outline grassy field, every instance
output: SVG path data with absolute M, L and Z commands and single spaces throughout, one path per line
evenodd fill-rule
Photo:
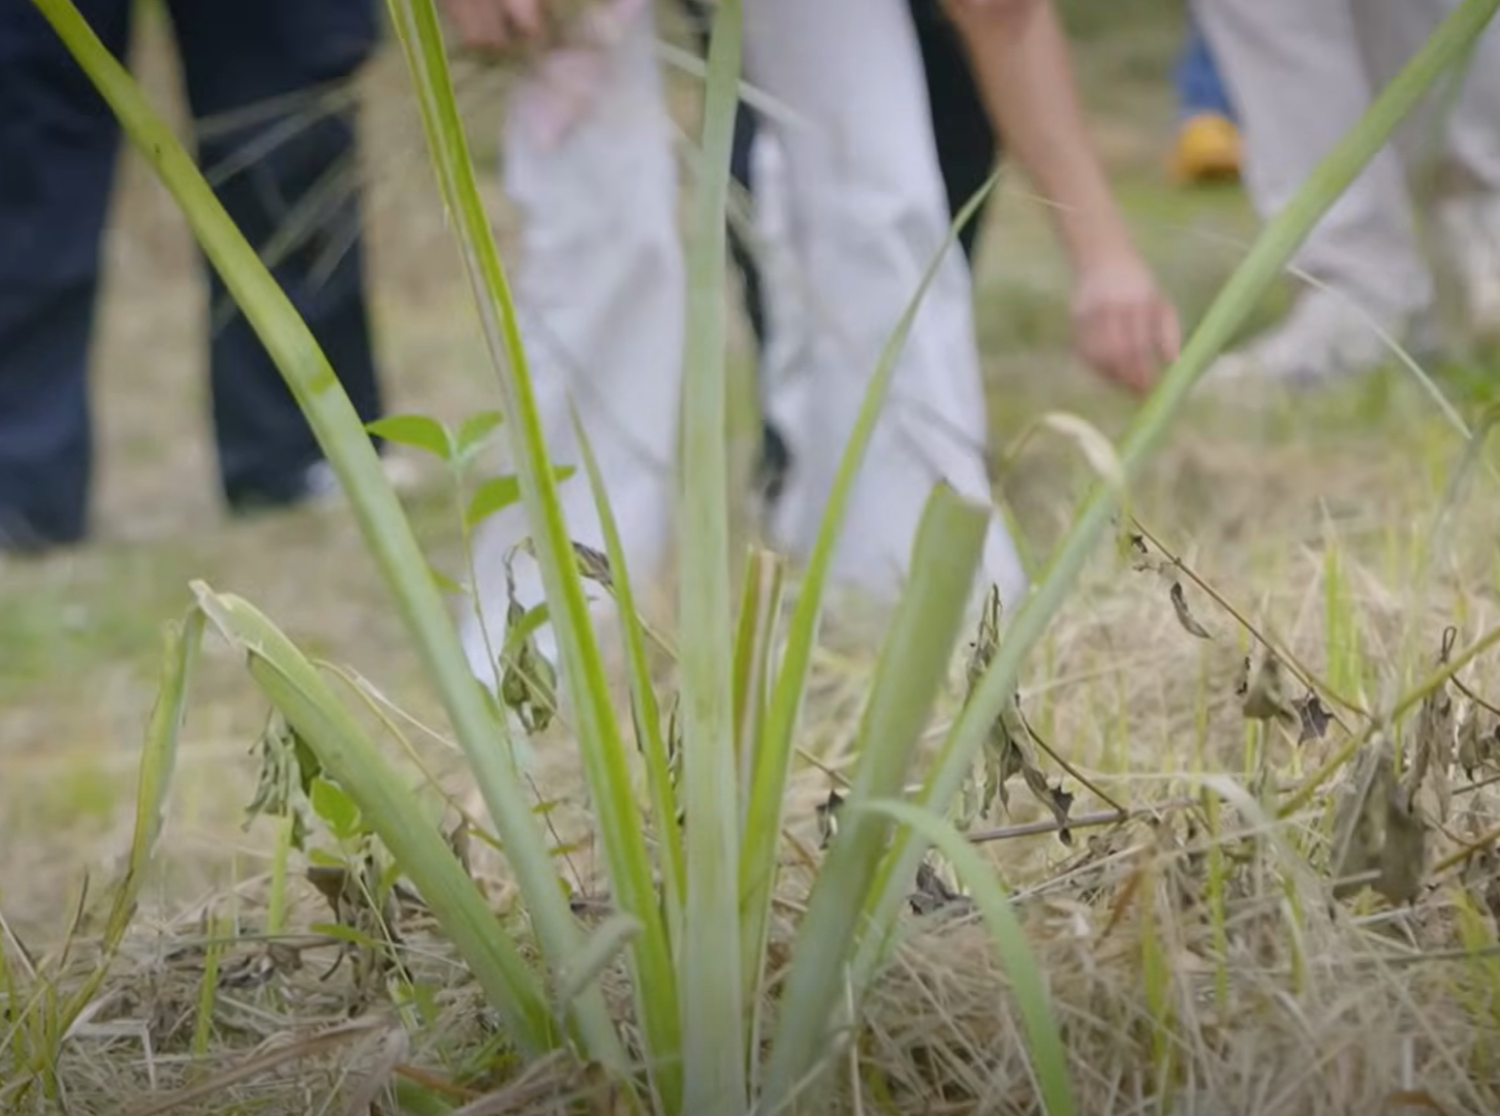
M 1432 371 L 1450 412 L 1403 370 L 1308 400 L 1220 399 L 1197 402 L 1133 495 L 1135 516 L 1182 564 L 1144 572 L 1103 551 L 1027 671 L 1021 700 L 1033 725 L 1099 793 L 1068 779 L 1080 815 L 1111 801 L 1164 807 L 1160 822 L 1078 834 L 1071 848 L 1045 833 L 985 845 L 1026 897 L 1092 1112 L 1147 1112 L 1162 1086 L 1192 1084 L 1177 1112 L 1479 1112 L 1500 1093 L 1500 868 L 1492 851 L 1500 810 L 1455 769 L 1445 829 L 1431 837 L 1418 904 L 1404 912 L 1361 897 L 1333 916 L 1302 868 L 1245 880 L 1219 851 L 1194 860 L 1194 824 L 1169 807 L 1203 774 L 1266 775 L 1265 795 L 1284 794 L 1340 751 L 1363 711 L 1387 708 L 1432 670 L 1449 626 L 1463 649 L 1500 624 L 1495 454 L 1451 494 L 1465 436 L 1500 395 L 1500 370 L 1478 358 Z M 204 416 L 204 298 L 192 243 L 163 190 L 127 155 L 108 243 L 109 277 L 94 359 L 99 454 L 95 541 L 72 554 L 0 564 L 0 907 L 7 933 L 41 954 L 64 940 L 88 878 L 96 901 L 129 845 L 135 766 L 160 667 L 162 624 L 185 610 L 193 577 L 251 599 L 311 651 L 354 669 L 422 721 L 440 716 L 350 518 L 337 507 L 228 523 L 218 509 Z M 191 1012 L 203 981 L 201 960 L 178 966 L 168 948 L 260 904 L 274 844 L 264 824 L 244 825 L 266 711 L 234 658 L 213 641 L 191 698 L 164 857 L 147 889 L 138 942 L 111 1005 L 71 1040 L 77 1111 L 109 1111 L 108 1096 L 215 1068 L 296 1018 L 331 1017 L 347 1006 L 308 975 L 274 1003 L 225 990 L 206 1054 L 193 1053 Z M 1067 275 L 1040 206 L 1008 175 L 979 261 L 979 317 L 1002 486 L 1038 559 L 1061 533 L 1092 474 L 1072 443 L 1042 435 L 1011 457 L 1018 435 L 1046 411 L 1074 411 L 1114 434 L 1128 418 L 1128 403 L 1091 379 L 1067 354 Z M 497 401 L 461 270 L 433 191 L 399 57 L 390 54 L 367 75 L 372 284 L 378 340 L 393 408 L 458 420 Z M 1175 192 L 1162 176 L 1172 118 L 1168 69 L 1176 32 L 1162 19 L 1078 25 L 1081 71 L 1120 196 L 1144 249 L 1191 325 L 1255 235 L 1255 223 L 1238 191 Z M 902 1111 L 1009 1111 L 1026 1073 L 983 941 L 955 931 L 952 948 L 910 962 L 872 1008 L 869 1049 L 910 1090 Z M 1310 740 L 1245 721 L 1239 687 L 1252 629 L 1349 700 L 1325 734 Z M 806 746 L 837 765 L 868 664 L 830 652 L 820 663 Z M 431 485 L 408 508 L 434 563 L 455 570 L 459 541 L 447 493 Z M 1500 700 L 1500 674 L 1490 653 L 1461 672 L 1482 737 Z M 176 102 L 170 46 L 156 27 L 139 45 L 140 71 L 162 104 Z M 238 1111 L 308 1111 L 321 1083 L 288 1076 Z M 576 798 L 576 774 L 563 738 L 542 749 L 539 794 Z M 1315 795 L 1270 859 L 1312 851 L 1332 800 Z M 422 745 L 423 753 L 461 794 L 452 749 Z M 1010 825 L 1045 816 L 1023 790 L 1013 790 Z M 410 1062 L 455 1057 L 439 1033 Z M 309 887 L 297 892 L 298 918 L 324 919 Z M 914 995 L 922 1022 L 948 1037 L 929 1044 L 908 1017 Z M 477 138 L 495 111 L 476 88 Z M 1183 892 L 1212 907 L 1221 914 L 1200 924 Z M 825 776 L 805 773 L 808 801 L 827 792 Z M 1212 638 L 1190 635 L 1184 612 Z

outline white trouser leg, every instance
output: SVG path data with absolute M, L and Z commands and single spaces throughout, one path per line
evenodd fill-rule
M 1195 0 L 1194 10 L 1210 42 L 1242 121 L 1247 155 L 1244 176 L 1251 199 L 1263 219 L 1279 213 L 1323 157 L 1361 117 L 1371 102 L 1373 85 L 1356 34 L 1355 8 L 1364 0 Z M 1323 217 L 1294 258 L 1295 265 L 1359 301 L 1368 310 L 1389 316 L 1425 309 L 1432 297 L 1432 282 L 1419 252 L 1403 170 L 1395 150 L 1383 150 Z
M 1494 19 L 1475 45 L 1460 92 L 1445 125 L 1445 169 L 1449 171 L 1435 215 L 1447 259 L 1460 280 L 1467 327 L 1474 340 L 1492 344 L 1500 339 L 1500 23 Z M 1438 9 L 1434 21 L 1453 7 L 1458 0 L 1426 0 Z
M 947 233 L 947 206 L 936 158 L 921 58 L 904 0 L 757 0 L 745 6 L 745 59 L 747 75 L 806 121 L 800 125 L 768 121 L 783 147 L 796 259 L 806 279 L 810 366 L 802 421 L 792 433 L 794 469 L 789 494 L 797 506 L 796 541 L 803 552 L 812 545 L 840 457 L 879 356 Z M 923 506 L 935 485 L 945 480 L 964 496 L 991 503 L 985 460 L 988 430 L 972 316 L 970 276 L 958 247 L 952 247 L 924 301 L 898 362 L 892 387 L 850 503 L 833 573 L 840 581 L 889 601 L 900 591 Z M 993 516 L 986 541 L 983 572 L 1011 606 L 1024 590 L 1024 575 L 1013 544 L 999 517 Z
M 1447 79 L 1440 80 L 1422 108 L 1410 116 L 1401 136 L 1401 153 L 1409 168 L 1439 160 L 1459 172 L 1465 186 L 1491 192 L 1500 190 L 1500 27 L 1493 23 L 1477 43 L 1460 90 L 1454 99 Z M 1372 82 L 1378 88 L 1391 81 L 1441 22 L 1457 5 L 1459 0 L 1364 0 L 1354 5 L 1358 36 L 1368 57 Z
M 657 572 L 668 536 L 678 408 L 685 293 L 684 266 L 675 210 L 679 184 L 654 43 L 654 26 L 648 10 L 610 55 L 608 77 L 586 115 L 555 148 L 544 148 L 523 122 L 511 118 L 503 133 L 504 188 L 521 213 L 521 259 L 511 272 L 544 431 L 554 464 L 579 466 L 560 488 L 567 523 L 574 540 L 602 550 L 603 541 L 589 482 L 578 455 L 569 405 L 576 407 L 601 469 L 632 576 L 642 582 Z M 507 599 L 504 557 L 526 530 L 523 510 L 517 505 L 484 522 L 475 537 L 476 592 L 489 644 L 471 612 L 462 630 L 465 649 L 477 677 L 493 682 L 489 656 L 503 647 Z M 542 603 L 543 587 L 536 563 L 523 555 L 514 562 L 518 597 L 526 608 Z M 542 651 L 556 654 L 550 627 L 537 636 Z
M 1475 47 L 1457 103 L 1448 120 L 1446 129 L 1448 162 L 1463 171 L 1470 185 L 1487 194 L 1500 194 L 1500 21 L 1494 19 Z M 1458 0 L 1447 0 L 1443 7 L 1452 7 Z
M 1468 328 L 1479 338 L 1491 340 L 1500 333 L 1500 28 L 1493 23 L 1476 43 L 1459 88 L 1453 89 L 1450 81 L 1441 81 L 1423 105 L 1407 119 L 1399 136 L 1399 149 L 1408 170 L 1423 176 L 1436 165 L 1438 191 L 1432 216 L 1438 243 L 1460 283 Z M 1355 6 L 1357 29 L 1365 48 L 1373 81 L 1379 86 L 1391 81 L 1459 0 L 1367 0 Z

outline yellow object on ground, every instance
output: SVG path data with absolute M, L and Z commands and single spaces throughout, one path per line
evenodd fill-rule
M 1237 180 L 1240 173 L 1241 145 L 1238 130 L 1230 120 L 1216 113 L 1206 113 L 1192 116 L 1184 120 L 1179 130 L 1171 161 L 1171 176 L 1176 184 L 1184 186 Z

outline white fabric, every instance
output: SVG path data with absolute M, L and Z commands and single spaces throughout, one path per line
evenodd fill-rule
M 905 0 L 754 0 L 744 6 L 746 76 L 792 110 L 797 125 L 763 122 L 776 150 L 758 155 L 775 208 L 767 217 L 786 228 L 778 259 L 799 277 L 795 295 L 768 273 L 772 327 L 790 329 L 772 348 L 771 411 L 783 420 L 794 459 L 781 542 L 803 558 L 813 541 L 841 450 L 882 349 L 947 232 L 947 207 L 935 154 L 920 54 Z M 521 256 L 512 267 L 547 438 L 555 461 L 576 461 L 567 400 L 576 403 L 603 471 L 634 579 L 658 573 L 668 542 L 686 294 L 671 135 L 648 12 L 609 50 L 600 91 L 583 118 L 551 146 L 525 128 L 507 127 L 502 138 L 505 190 L 522 211 Z M 979 501 L 991 500 L 984 458 L 987 430 L 967 269 L 956 245 L 948 253 L 910 333 L 850 507 L 833 572 L 837 581 L 890 601 L 899 589 L 923 503 L 940 479 Z M 506 599 L 503 557 L 525 528 L 519 508 L 486 521 L 476 537 L 477 592 L 492 649 L 502 642 Z M 1026 585 L 1015 548 L 996 514 L 985 545 L 984 574 L 1012 605 Z M 564 483 L 565 513 L 574 539 L 599 548 L 603 544 L 585 477 Z M 472 618 L 463 631 L 471 665 L 481 680 L 492 680 L 485 642 Z M 528 559 L 516 562 L 518 593 L 527 606 L 543 599 L 540 578 Z
M 1399 70 L 1458 0 L 1194 0 L 1194 12 L 1208 39 L 1242 123 L 1246 153 L 1244 177 L 1252 201 L 1263 219 L 1280 212 L 1315 166 L 1363 115 L 1374 97 Z M 1438 158 L 1470 189 L 1489 194 L 1500 188 L 1500 28 L 1491 28 L 1478 44 L 1464 89 L 1441 131 L 1433 129 L 1433 110 L 1445 107 L 1437 98 L 1374 160 L 1307 238 L 1293 262 L 1382 318 L 1401 318 L 1426 310 L 1434 296 L 1432 280 L 1420 254 L 1407 179 L 1417 163 Z

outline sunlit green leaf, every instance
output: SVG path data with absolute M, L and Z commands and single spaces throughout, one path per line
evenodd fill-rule
M 488 410 L 471 415 L 461 424 L 456 440 L 456 455 L 461 462 L 467 462 L 482 448 L 489 436 L 503 421 L 501 412 L 497 410 Z
M 454 448 L 451 434 L 441 423 L 427 416 L 411 414 L 384 417 L 365 424 L 371 434 L 388 441 L 422 450 L 446 461 L 452 459 Z
M 352 799 L 336 784 L 319 776 L 312 781 L 309 797 L 314 810 L 329 828 L 330 832 L 339 840 L 348 840 L 360 835 L 360 810 Z

